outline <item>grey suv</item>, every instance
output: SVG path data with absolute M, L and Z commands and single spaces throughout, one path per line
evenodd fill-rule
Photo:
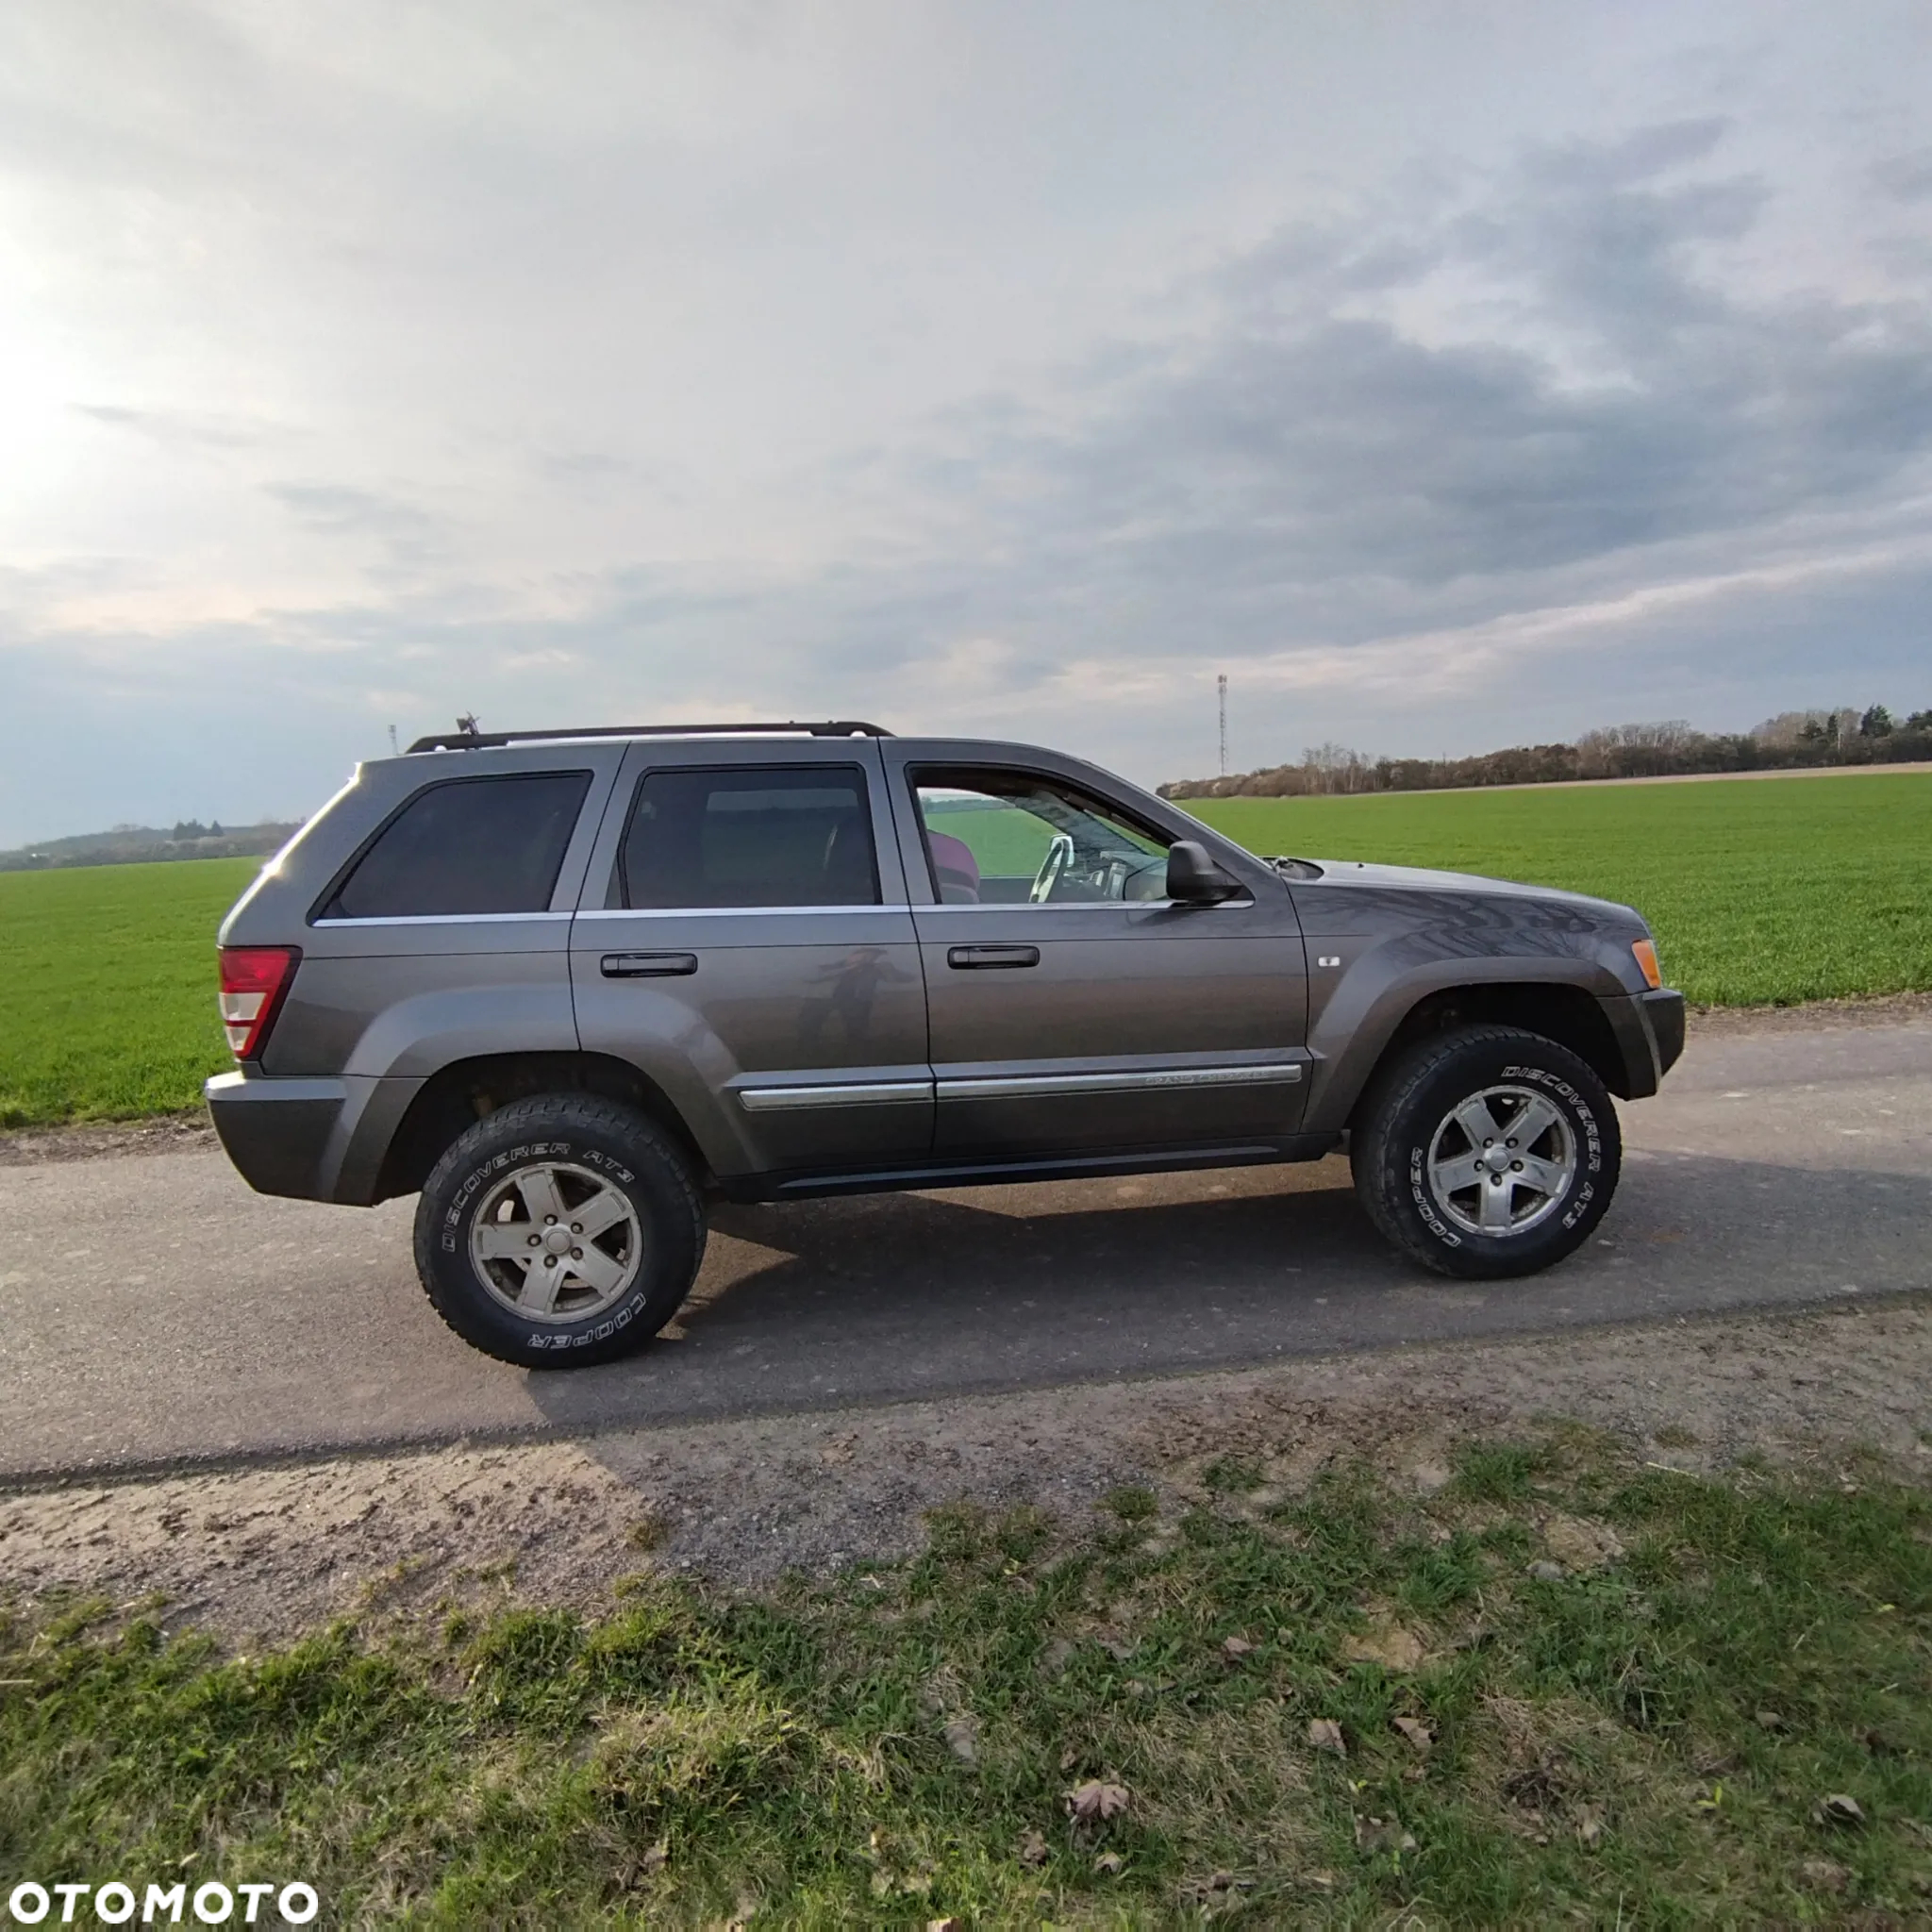
M 700 1265 L 708 1195 L 737 1200 L 1314 1159 L 1347 1143 L 1359 1199 L 1379 1231 L 1418 1262 L 1453 1276 L 1522 1275 L 1573 1253 L 1607 1208 L 1620 1168 L 1619 1124 L 1608 1095 L 1650 1095 L 1683 1045 L 1682 996 L 1661 989 L 1648 928 L 1628 908 L 1545 889 L 1374 865 L 1253 857 L 1171 805 L 1075 758 L 1021 744 L 896 737 L 863 724 L 447 735 L 364 766 L 254 882 L 221 927 L 222 1008 L 240 1069 L 208 1083 L 215 1125 L 236 1167 L 258 1191 L 360 1206 L 419 1191 L 414 1250 L 424 1286 L 446 1323 L 481 1350 L 527 1367 L 603 1362 L 635 1348 L 674 1315 Z

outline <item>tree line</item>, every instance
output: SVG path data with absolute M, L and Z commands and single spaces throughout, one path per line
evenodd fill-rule
M 267 856 L 278 850 L 298 827 L 292 823 L 271 822 L 224 828 L 219 821 L 205 826 L 197 821 L 183 821 L 171 829 L 121 824 L 107 832 L 71 836 L 0 853 L 0 873 L 61 869 L 70 867 L 152 862 L 192 858 Z
M 1897 717 L 1882 704 L 1863 708 L 1785 712 L 1742 734 L 1707 734 L 1681 721 L 1624 724 L 1594 729 L 1572 742 L 1515 746 L 1468 758 L 1445 759 L 1375 758 L 1333 742 L 1307 748 L 1300 761 L 1217 778 L 1173 781 L 1158 787 L 1159 795 L 1175 800 L 1208 797 L 1330 795 L 1914 762 L 1932 759 L 1932 708 Z

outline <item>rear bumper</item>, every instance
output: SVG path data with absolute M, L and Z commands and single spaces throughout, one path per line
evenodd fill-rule
M 1683 993 L 1666 989 L 1641 994 L 1606 997 L 1601 1002 L 1615 1039 L 1622 1065 L 1622 1084 L 1616 1090 L 1626 1099 L 1643 1098 L 1657 1092 L 1663 1077 L 1682 1054 L 1685 1039 L 1685 1005 Z
M 416 1078 L 346 1076 L 341 1078 L 275 1077 L 245 1070 L 210 1077 L 203 1090 L 220 1140 L 235 1167 L 254 1190 L 263 1193 L 365 1206 L 375 1201 L 381 1163 L 401 1116 L 424 1082 Z
M 343 1080 L 269 1077 L 237 1072 L 210 1077 L 204 1090 L 218 1136 L 234 1165 L 253 1189 L 262 1193 L 321 1199 L 332 1198 L 332 1169 L 341 1163 L 328 1158 L 349 1100 Z

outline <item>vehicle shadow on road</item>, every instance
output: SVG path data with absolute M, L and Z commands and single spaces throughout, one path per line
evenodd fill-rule
M 1186 1352 L 1183 1336 L 1196 1308 L 1214 1320 L 1241 1307 L 1265 1320 L 1305 1282 L 1391 1285 L 1409 1272 L 1375 1237 L 1356 1204 L 1344 1163 L 1090 1182 L 715 1208 L 706 1266 L 665 1341 L 636 1360 L 590 1376 L 714 1374 L 750 1355 L 771 1361 L 791 1387 L 807 1357 L 824 1357 L 822 1374 L 853 1399 L 1041 1379 L 1072 1371 L 1110 1335 L 1131 1354 Z M 531 1391 L 554 1421 L 573 1406 L 572 1391 L 540 1374 Z
M 1307 1273 L 1391 1278 L 1403 1271 L 1361 1217 L 1341 1161 L 1318 1169 L 1262 1169 L 1114 1181 L 890 1195 L 724 1209 L 716 1218 L 720 1255 L 703 1273 L 679 1319 L 688 1339 L 715 1342 L 770 1324 L 949 1327 L 967 1321 L 990 1342 L 996 1328 L 1028 1324 L 1029 1311 L 1055 1320 L 1177 1315 L 1204 1295 L 1275 1295 Z
M 1908 1231 L 1932 1223 L 1932 1183 L 1918 1175 L 1840 1170 L 1821 1191 L 1815 1170 L 1686 1156 L 1635 1155 L 1611 1214 L 1580 1255 L 1545 1274 L 1503 1282 L 1459 1282 L 1429 1274 L 1386 1248 L 1357 1208 L 1342 1162 L 1108 1182 L 719 1208 L 707 1266 L 667 1340 L 610 1369 L 529 1377 L 530 1397 L 557 1426 L 610 1420 L 613 1407 L 691 1418 L 864 1403 L 1256 1364 L 1291 1355 L 1528 1332 L 1548 1327 L 1923 1289 L 1929 1277 Z

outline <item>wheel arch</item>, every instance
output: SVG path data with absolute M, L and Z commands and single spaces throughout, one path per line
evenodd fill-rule
M 425 1080 L 400 1120 L 379 1166 L 373 1200 L 417 1192 L 442 1154 L 470 1126 L 509 1102 L 553 1092 L 581 1092 L 634 1106 L 684 1150 L 699 1181 L 709 1179 L 709 1165 L 695 1136 L 663 1089 L 629 1061 L 594 1052 L 532 1051 L 476 1057 L 451 1062 Z
M 1421 1041 L 1465 1025 L 1491 1024 L 1519 1027 L 1562 1045 L 1589 1064 L 1611 1093 L 1623 1098 L 1632 1097 L 1626 1059 L 1601 1001 L 1585 988 L 1559 981 L 1505 981 L 1456 985 L 1429 991 L 1412 1003 L 1394 1026 L 1349 1102 L 1343 1124 L 1352 1128 L 1384 1074 Z

